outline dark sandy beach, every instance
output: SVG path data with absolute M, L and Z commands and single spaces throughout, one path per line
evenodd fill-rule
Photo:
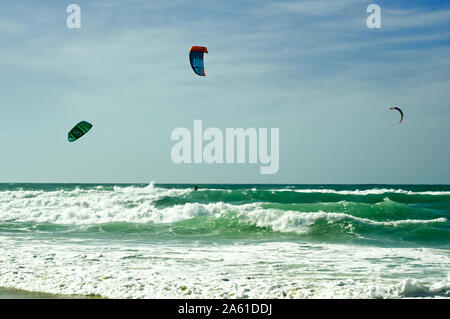
M 94 297 L 85 296 L 69 295 L 63 295 L 34 292 L 18 289 L 4 288 L 0 287 L 0 299 L 77 299 L 96 298 Z

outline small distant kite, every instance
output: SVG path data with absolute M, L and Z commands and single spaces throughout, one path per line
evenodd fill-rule
M 189 57 L 191 66 L 193 70 L 197 75 L 201 76 L 205 76 L 204 63 L 203 56 L 204 58 L 204 53 L 208 53 L 207 49 L 206 47 L 196 46 L 192 46 L 190 49 Z
M 85 121 L 81 121 L 70 130 L 68 134 L 68 141 L 71 142 L 78 140 L 78 139 L 84 135 L 91 129 L 93 125 Z
M 391 110 L 395 109 L 395 110 L 399 111 L 399 112 L 401 116 L 400 122 L 399 122 L 400 124 L 403 120 L 403 112 L 400 108 L 396 107 L 390 107 L 389 106 L 388 111 Z

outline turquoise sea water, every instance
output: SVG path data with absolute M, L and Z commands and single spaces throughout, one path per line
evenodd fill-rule
M 199 191 L 193 191 L 193 185 L 123 184 L 0 184 L 0 286 L 53 293 L 129 298 L 363 298 L 450 297 L 450 186 L 426 185 L 199 185 Z

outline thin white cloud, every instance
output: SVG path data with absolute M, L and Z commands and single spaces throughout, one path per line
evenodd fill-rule
M 10 19 L 1 18 L 0 21 L 0 36 L 14 36 L 18 34 L 24 30 L 24 24 L 18 22 L 14 20 Z
M 280 2 L 273 2 L 268 4 L 264 11 L 268 13 L 279 14 L 284 14 L 289 13 L 305 15 L 318 16 L 331 16 L 342 13 L 343 10 L 347 10 L 350 8 L 358 8 L 358 5 L 364 4 L 364 1 L 358 0 L 324 0 L 320 1 L 314 0 L 308 0 L 304 1 Z
M 388 7 L 382 7 L 382 20 L 383 28 L 406 28 L 429 27 L 436 27 L 450 25 L 450 9 L 430 10 L 426 8 L 420 8 L 392 9 Z

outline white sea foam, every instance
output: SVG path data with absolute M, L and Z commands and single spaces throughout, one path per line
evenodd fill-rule
M 88 244 L 79 239 L 42 239 L 1 237 L 0 242 L 0 286 L 52 293 L 82 295 L 97 295 L 114 298 L 355 298 L 448 297 L 450 292 L 449 278 L 443 280 L 447 274 L 449 263 L 449 250 L 422 248 L 387 248 L 353 245 L 312 244 L 287 242 L 212 244 L 193 242 L 144 243 L 140 244 L 114 241 L 103 242 L 90 240 Z
M 317 211 L 319 212 L 306 212 L 290 211 L 272 210 L 256 209 L 249 212 L 241 213 L 241 217 L 245 219 L 259 227 L 271 227 L 274 231 L 287 232 L 304 233 L 308 231 L 310 226 L 317 222 L 319 220 L 324 220 L 330 223 L 346 220 L 353 221 L 370 225 L 383 226 L 392 226 L 396 227 L 400 225 L 413 224 L 443 223 L 447 222 L 447 218 L 440 218 L 424 220 L 416 219 L 411 219 L 387 221 L 377 221 L 366 218 L 362 218 L 343 213 L 329 212 Z
M 271 227 L 274 231 L 303 233 L 308 231 L 308 227 L 320 220 L 325 220 L 330 223 L 346 220 L 378 226 L 396 226 L 408 224 L 442 223 L 448 221 L 444 217 L 432 219 L 412 219 L 380 221 L 353 216 L 345 213 L 316 211 L 306 212 L 262 208 L 262 203 L 257 203 L 236 205 L 219 202 L 205 204 L 201 203 L 188 203 L 164 207 L 160 207 L 155 204 L 158 200 L 167 197 L 183 196 L 188 194 L 192 191 L 188 189 L 168 189 L 155 187 L 151 184 L 146 187 L 138 187 L 132 186 L 124 187 L 114 186 L 113 191 L 102 188 L 49 191 L 6 191 L 0 192 L 0 221 L 30 222 L 79 225 L 108 223 L 113 222 L 150 223 L 171 223 L 203 216 L 219 217 L 223 214 L 229 212 L 235 212 L 242 221 L 251 223 L 259 227 Z
M 205 210 L 216 211 L 215 204 L 211 204 L 212 207 L 203 209 L 196 204 L 187 204 L 183 207 L 177 206 L 161 209 L 156 208 L 154 203 L 159 199 L 166 197 L 182 196 L 192 191 L 185 189 L 167 189 L 154 187 L 151 183 L 148 187 L 124 187 L 114 186 L 114 191 L 101 189 L 84 189 L 76 188 L 72 190 L 45 191 L 0 191 L 0 221 L 10 221 L 67 224 L 92 224 L 112 222 L 153 222 L 157 223 L 164 222 L 171 222 L 194 217 L 203 214 Z
M 422 195 L 445 196 L 450 195 L 450 191 L 420 191 L 418 192 L 400 189 L 381 189 L 377 188 L 364 190 L 345 190 L 323 189 L 291 189 L 287 188 L 285 189 L 272 189 L 269 191 L 276 192 L 286 192 L 309 193 L 334 194 L 345 195 L 357 195 L 361 196 L 372 195 L 379 195 L 389 193 L 411 195 Z
M 450 273 L 446 278 L 441 281 L 432 284 L 428 286 L 424 284 L 422 284 L 419 280 L 410 278 L 403 280 L 400 291 L 400 295 L 406 297 L 424 297 L 432 295 L 439 296 L 445 296 L 450 297 Z
M 29 235 L 25 232 L 19 233 L 0 233 L 0 286 L 51 293 L 82 295 L 98 295 L 114 298 L 404 298 L 438 298 L 450 296 L 450 253 L 448 249 L 426 248 L 389 248 L 369 246 L 320 243 L 276 242 L 171 240 L 159 241 L 110 237 L 106 239 L 78 236 L 52 236 L 46 233 Z M 235 205 L 224 203 L 188 203 L 166 207 L 156 203 L 166 197 L 181 197 L 190 195 L 190 189 L 166 189 L 149 185 L 148 187 L 118 186 L 112 188 L 100 186 L 89 189 L 76 188 L 71 190 L 45 191 L 33 191 L 21 190 L 0 192 L 0 221 L 34 222 L 81 225 L 123 221 L 141 223 L 169 223 L 203 216 L 220 217 L 231 212 L 238 221 L 283 232 L 304 233 L 320 220 L 329 223 L 349 221 L 352 226 L 360 223 L 375 226 L 396 227 L 405 224 L 446 223 L 446 218 L 425 219 L 377 220 L 336 212 L 311 211 L 306 212 L 263 208 L 263 203 Z

